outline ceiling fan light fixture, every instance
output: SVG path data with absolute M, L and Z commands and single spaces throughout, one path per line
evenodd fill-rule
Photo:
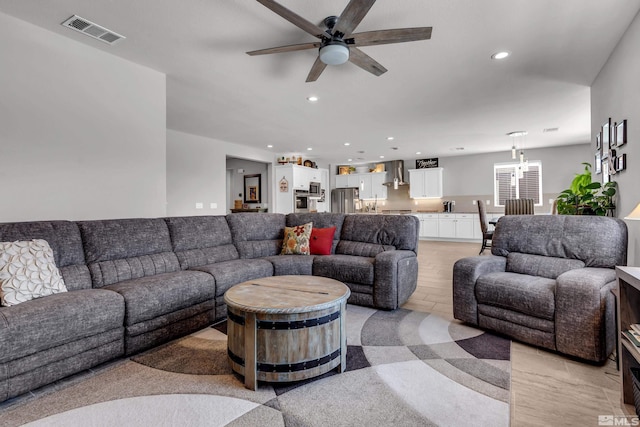
M 349 50 L 345 43 L 336 41 L 332 41 L 326 45 L 321 47 L 319 53 L 320 60 L 325 64 L 330 65 L 339 65 L 344 63 L 349 60 Z

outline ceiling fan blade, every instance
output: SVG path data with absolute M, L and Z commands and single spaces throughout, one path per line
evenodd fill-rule
M 352 46 L 348 49 L 350 50 L 349 61 L 360 67 L 365 70 L 377 76 L 381 75 L 388 70 L 372 58 L 365 54 L 364 52 L 357 48 Z
M 306 82 L 313 82 L 317 80 L 322 72 L 323 72 L 327 65 L 321 61 L 319 57 L 317 57 L 307 77 Z
M 271 0 L 256 0 L 261 4 L 290 22 L 306 32 L 318 38 L 322 38 L 325 33 L 325 30 L 305 19 L 288 9 L 276 2 Z
M 319 48 L 321 44 L 320 42 L 313 42 L 309 43 L 297 44 L 277 47 L 269 48 L 247 52 L 246 53 L 251 56 L 268 54 L 288 52 L 297 51 L 315 48 Z
M 351 34 L 354 41 L 353 46 L 365 46 L 398 43 L 431 39 L 432 27 L 420 27 L 416 28 L 408 28 L 381 30 Z
M 351 0 L 340 15 L 336 24 L 333 30 L 333 34 L 340 33 L 345 36 L 349 36 L 352 32 L 362 20 L 368 12 L 375 2 L 375 0 Z

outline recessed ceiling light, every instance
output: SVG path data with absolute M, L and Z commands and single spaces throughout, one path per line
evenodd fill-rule
M 268 146 L 267 144 L 267 148 L 273 148 L 273 145 L 269 144 Z
M 529 133 L 526 131 L 514 131 L 506 134 L 508 135 L 506 136 L 515 137 L 525 136 Z
M 353 159 L 350 158 L 346 160 L 349 162 L 352 162 Z
M 497 52 L 492 55 L 491 56 L 492 59 L 504 59 L 510 56 L 510 52 L 506 51 L 499 51 L 501 52 Z
M 394 140 L 394 137 L 392 136 L 390 136 L 386 138 L 388 139 L 386 140 L 390 141 Z
M 345 142 L 344 144 L 345 146 L 349 146 L 351 144 L 349 142 Z
M 317 102 L 319 98 L 316 96 L 310 96 L 306 98 L 309 102 Z
M 386 156 L 382 155 L 380 156 L 378 157 L 382 159 Z
M 307 150 L 308 151 L 312 151 L 312 147 L 308 147 Z
M 422 153 L 419 151 L 414 154 L 419 155 Z

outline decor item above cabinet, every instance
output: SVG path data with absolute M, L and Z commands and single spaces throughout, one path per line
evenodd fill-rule
M 415 199 L 426 198 L 443 198 L 443 182 L 442 178 L 443 174 L 443 168 L 430 168 L 428 169 L 409 169 L 409 191 L 410 197 Z

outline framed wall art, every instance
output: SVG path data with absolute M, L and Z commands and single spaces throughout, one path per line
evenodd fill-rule
M 610 148 L 611 146 L 612 141 L 611 136 L 611 118 L 610 118 L 604 123 L 603 124 L 601 129 L 602 137 L 602 144 L 604 149 Z
M 595 154 L 595 172 L 596 174 L 600 174 L 602 171 L 602 164 L 601 153 L 599 149 Z
M 626 169 L 626 154 L 623 154 L 617 157 L 616 165 L 616 169 L 617 171 L 621 171 Z
M 615 138 L 616 146 L 619 147 L 627 143 L 627 121 L 625 118 L 624 120 L 620 122 L 615 125 Z

